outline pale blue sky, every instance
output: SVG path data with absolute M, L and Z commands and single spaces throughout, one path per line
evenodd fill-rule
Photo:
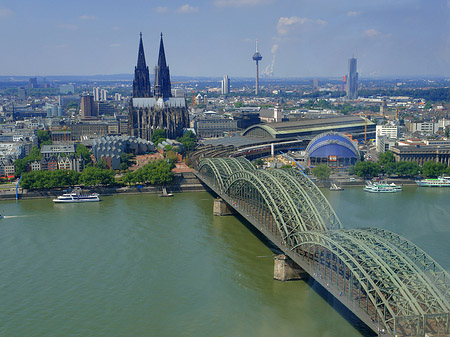
M 254 76 L 254 63 L 251 59 L 257 38 L 263 59 L 260 64 L 262 72 L 273 64 L 273 72 L 276 77 L 296 76 L 301 77 L 341 76 L 347 72 L 347 59 L 354 54 L 358 61 L 358 68 L 361 77 L 385 76 L 436 75 L 450 76 L 450 0 L 192 0 L 188 1 L 170 0 L 129 0 L 125 1 L 89 0 L 68 1 L 60 0 L 0 0 L 0 75 L 80 75 L 132 73 L 137 59 L 139 32 L 143 32 L 147 62 L 150 67 L 155 66 L 159 43 L 159 33 L 163 31 L 167 60 L 173 76 L 222 76 L 227 73 L 230 77 Z

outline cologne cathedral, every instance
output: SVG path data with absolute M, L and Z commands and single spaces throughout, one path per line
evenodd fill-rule
M 129 135 L 141 138 L 147 140 L 151 140 L 152 133 L 156 129 L 165 129 L 167 138 L 173 139 L 183 135 L 183 130 L 189 127 L 189 117 L 185 97 L 173 97 L 171 87 L 169 68 L 166 63 L 162 34 L 161 35 L 158 63 L 155 69 L 155 81 L 153 90 L 150 82 L 149 69 L 146 63 L 141 32 L 137 64 L 135 71 L 133 85 L 133 95 L 129 107 Z

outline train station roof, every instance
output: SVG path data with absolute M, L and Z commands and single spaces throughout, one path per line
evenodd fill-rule
M 282 122 L 276 123 L 257 125 L 251 126 L 243 132 L 243 136 L 248 137 L 280 138 L 288 138 L 308 134 L 312 134 L 316 135 L 322 132 L 331 131 L 345 131 L 349 128 L 362 127 L 366 126 L 364 118 L 356 116 L 343 116 L 341 117 L 324 118 L 312 119 L 308 119 L 297 121 Z M 373 128 L 375 124 L 371 121 L 367 121 L 367 125 Z

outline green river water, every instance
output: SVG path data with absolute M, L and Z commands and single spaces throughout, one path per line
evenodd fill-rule
M 103 197 L 100 203 L 78 204 L 55 204 L 50 200 L 2 201 L 0 209 L 5 218 L 0 221 L 0 336 L 262 336 L 361 336 L 360 332 L 304 281 L 280 282 L 273 280 L 273 252 L 235 217 L 216 217 L 212 215 L 213 197 L 206 192 L 177 194 L 172 198 L 159 198 L 151 194 Z M 376 226 L 394 231 L 421 246 L 446 269 L 450 270 L 450 189 L 434 189 L 406 187 L 403 192 L 395 194 L 372 194 L 363 192 L 361 188 L 349 188 L 341 192 L 323 190 L 345 227 Z

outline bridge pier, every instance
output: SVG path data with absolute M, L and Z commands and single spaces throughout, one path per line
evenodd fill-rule
M 305 271 L 292 260 L 288 256 L 281 254 L 274 257 L 274 280 L 285 281 L 306 279 L 309 277 L 306 271 Z
M 214 215 L 219 216 L 232 215 L 237 213 L 221 198 L 216 198 L 214 201 L 213 212 Z

